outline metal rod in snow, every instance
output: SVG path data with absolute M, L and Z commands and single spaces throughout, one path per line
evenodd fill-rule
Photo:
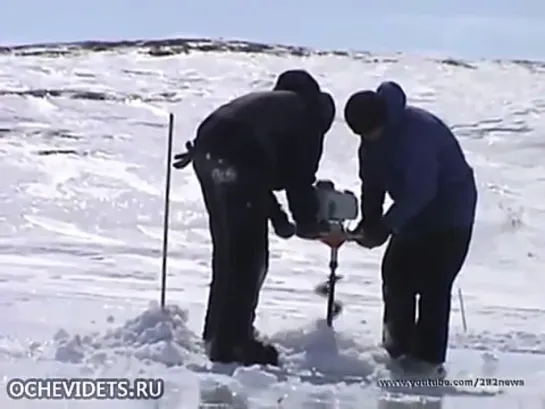
M 171 112 L 169 115 L 169 122 L 167 142 L 166 168 L 165 181 L 164 213 L 163 226 L 162 264 L 161 275 L 161 298 L 160 302 L 161 308 L 165 308 L 166 296 L 167 261 L 168 255 L 168 244 L 169 222 L 170 197 L 171 175 L 172 161 L 173 139 L 174 116 Z
M 458 295 L 460 304 L 460 308 L 462 320 L 463 328 L 464 332 L 467 332 L 467 323 L 466 319 L 465 308 L 464 304 L 462 291 L 461 288 L 458 288 Z
M 329 290 L 327 308 L 326 323 L 328 327 L 332 327 L 333 320 L 334 316 L 335 298 L 336 271 L 338 266 L 338 247 L 331 247 L 330 264 L 330 273 L 328 282 Z

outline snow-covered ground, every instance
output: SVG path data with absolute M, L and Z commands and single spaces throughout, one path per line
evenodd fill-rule
M 124 401 L 13 401 L 0 391 L 1 408 L 82 407 L 187 409 L 220 407 L 231 408 L 543 408 L 545 404 L 545 305 L 544 290 L 545 206 L 545 168 L 545 70 L 538 64 L 487 61 L 456 64 L 406 56 L 352 58 L 340 55 L 299 56 L 226 52 L 195 52 L 158 57 L 132 49 L 55 55 L 0 56 L 0 367 L 2 386 L 15 377 L 161 377 L 167 381 L 167 394 L 160 402 Z M 378 347 L 381 313 L 379 266 L 382 250 L 367 251 L 348 245 L 341 250 L 338 295 L 346 308 L 335 324 L 335 335 L 324 328 L 325 301 L 312 291 L 327 275 L 328 248 L 295 239 L 285 242 L 272 238 L 272 259 L 259 310 L 257 326 L 277 342 L 283 353 L 284 369 L 209 367 L 199 340 L 209 279 L 210 242 L 200 192 L 191 168 L 173 173 L 167 315 L 158 311 L 164 177 L 168 112 L 175 113 L 176 152 L 191 138 L 200 119 L 221 102 L 249 90 L 268 89 L 280 71 L 295 67 L 308 68 L 337 99 L 337 119 L 328 137 L 320 175 L 357 192 L 356 138 L 349 133 L 340 115 L 347 97 L 356 89 L 376 86 L 382 80 L 395 79 L 405 87 L 412 103 L 434 110 L 453 125 L 478 175 L 480 198 L 476 235 L 470 258 L 456 285 L 463 289 L 469 331 L 463 330 L 456 296 L 451 324 L 449 380 L 488 377 L 525 380 L 525 387 L 410 390 L 399 394 L 379 388 L 376 381 L 385 375 L 383 357 Z

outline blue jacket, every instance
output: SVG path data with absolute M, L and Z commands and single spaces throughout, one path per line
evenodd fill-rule
M 477 199 L 477 192 L 473 170 L 467 163 L 460 145 L 451 131 L 439 118 L 422 109 L 406 105 L 406 95 L 400 86 L 393 82 L 383 82 L 377 90 L 377 94 L 383 97 L 387 105 L 388 121 L 382 136 L 378 141 L 362 143 L 359 150 L 360 176 L 362 183 L 362 213 L 365 220 L 376 220 L 383 216 L 383 206 L 386 192 L 392 198 L 393 204 L 384 216 L 385 224 L 396 234 L 418 235 L 442 229 L 471 227 L 474 223 Z

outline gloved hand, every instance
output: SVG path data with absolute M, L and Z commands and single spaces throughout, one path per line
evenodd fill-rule
M 363 221 L 359 222 L 356 228 L 349 233 L 355 237 L 354 241 L 361 246 L 370 249 L 382 246 L 388 239 L 391 234 L 391 232 L 382 219 L 375 222 L 365 222 Z
M 294 236 L 296 229 L 294 224 L 290 222 L 286 213 L 282 211 L 282 212 L 278 214 L 273 218 L 271 218 L 271 221 L 275 234 L 281 238 L 288 239 Z
M 191 162 L 193 158 L 194 146 L 192 142 L 188 141 L 185 145 L 187 151 L 182 153 L 175 154 L 174 156 L 174 160 L 173 167 L 177 169 L 183 169 L 188 166 Z
M 330 225 L 326 222 L 321 222 L 315 221 L 317 222 L 313 222 L 304 224 L 297 224 L 295 233 L 299 238 L 312 240 L 321 238 L 322 236 L 327 234 L 330 230 Z
M 354 236 L 362 235 L 365 223 L 364 219 L 358 222 L 358 223 L 354 229 L 348 231 L 349 235 Z

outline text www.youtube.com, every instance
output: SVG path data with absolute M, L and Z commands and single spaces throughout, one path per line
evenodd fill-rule
M 164 381 L 160 379 L 146 379 L 142 378 L 133 380 L 121 378 L 30 378 L 26 379 L 10 379 L 6 386 L 7 395 L 13 399 L 47 400 L 52 399 L 74 399 L 78 400 L 97 399 L 120 399 L 153 400 L 161 398 L 164 393 Z
M 481 378 L 478 377 L 473 379 L 400 379 L 386 379 L 378 380 L 379 387 L 392 388 L 398 387 L 403 388 L 424 388 L 429 387 L 433 388 L 450 387 L 472 387 L 476 388 L 489 387 L 520 387 L 524 386 L 524 380 L 520 379 Z

